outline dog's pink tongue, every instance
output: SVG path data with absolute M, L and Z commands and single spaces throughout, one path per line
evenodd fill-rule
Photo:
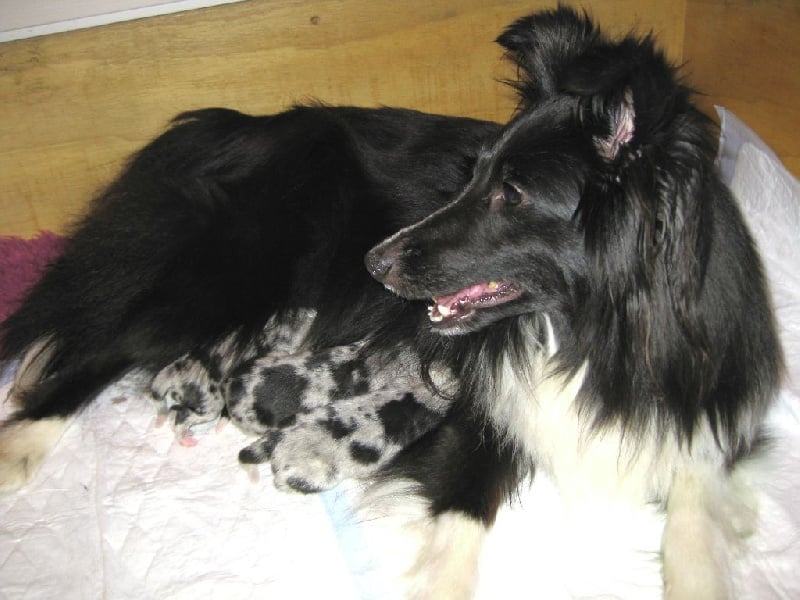
M 515 285 L 507 281 L 491 282 L 474 284 L 455 293 L 434 297 L 433 302 L 428 311 L 429 317 L 432 322 L 441 324 L 450 322 L 454 320 L 462 320 L 474 314 L 476 310 L 490 307 L 505 303 L 515 299 L 522 294 L 522 290 Z
M 497 289 L 497 284 L 480 283 L 465 288 L 454 294 L 440 296 L 436 297 L 436 302 L 441 306 L 451 307 L 460 301 L 476 301 L 485 295 L 493 293 Z

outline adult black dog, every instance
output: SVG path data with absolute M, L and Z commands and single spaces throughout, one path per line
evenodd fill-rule
M 414 584 L 418 593 L 436 598 L 468 595 L 482 536 L 501 503 L 534 468 L 548 472 L 564 496 L 605 495 L 662 504 L 668 513 L 663 541 L 665 592 L 669 598 L 719 598 L 729 595 L 726 557 L 740 521 L 731 514 L 744 499 L 730 478 L 737 461 L 750 452 L 779 379 L 781 358 L 758 256 L 733 200 L 714 172 L 712 128 L 691 103 L 691 92 L 648 37 L 609 40 L 589 19 L 563 7 L 516 21 L 498 38 L 520 69 L 521 109 L 507 127 L 405 112 L 307 107 L 260 119 L 222 111 L 194 112 L 140 153 L 71 237 L 69 248 L 4 328 L 4 356 L 27 352 L 14 393 L 21 409 L 2 433 L 2 477 L 8 485 L 22 480 L 68 417 L 112 378 L 133 367 L 160 368 L 203 347 L 249 358 L 264 350 L 257 349 L 265 324 L 280 329 L 307 318 L 311 324 L 289 348 L 313 353 L 303 364 L 316 365 L 315 354 L 337 346 L 383 360 L 377 370 L 390 369 L 393 352 L 411 356 L 421 379 L 444 386 L 453 399 L 441 423 L 434 419 L 406 437 L 407 445 L 383 470 L 381 487 L 406 485 L 402 501 L 421 500 L 430 515 Z M 355 385 L 358 361 L 350 361 L 349 386 L 366 411 L 374 396 Z M 283 436 L 267 436 L 250 456 L 255 462 L 274 453 Z M 364 273 L 360 258 L 375 241 L 392 235 L 366 254 L 367 271 L 397 295 L 388 294 Z

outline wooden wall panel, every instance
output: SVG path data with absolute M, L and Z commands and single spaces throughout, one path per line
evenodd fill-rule
M 684 56 L 686 67 L 696 85 L 707 95 L 700 98 L 700 105 L 711 114 L 714 104 L 725 106 L 739 116 L 771 146 L 795 175 L 800 176 L 800 34 L 800 0 L 689 0 L 687 5 Z
M 222 105 L 257 113 L 277 111 L 299 101 L 315 97 L 332 104 L 401 105 L 431 111 L 505 120 L 514 106 L 511 92 L 497 80 L 512 75 L 492 39 L 513 19 L 555 2 L 539 0 L 411 0 L 404 2 L 372 0 L 252 0 L 244 3 L 0 44 L 0 234 L 29 235 L 40 229 L 63 230 L 67 221 L 82 210 L 89 198 L 115 175 L 125 157 L 161 130 L 174 113 L 193 108 Z M 634 27 L 654 30 L 673 59 L 681 60 L 685 1 L 637 0 L 600 0 L 581 3 L 610 31 L 618 32 Z

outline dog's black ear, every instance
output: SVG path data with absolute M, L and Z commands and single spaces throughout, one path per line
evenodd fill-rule
M 606 161 L 613 162 L 628 148 L 633 140 L 636 129 L 635 120 L 636 114 L 632 89 L 626 86 L 620 93 L 614 94 L 609 98 L 602 96 L 594 96 L 589 99 L 589 106 L 587 110 L 590 115 L 590 120 L 594 122 L 592 129 L 592 139 L 598 155 Z
M 507 52 L 507 57 L 518 67 L 518 80 L 507 82 L 520 93 L 521 103 L 526 106 L 535 105 L 560 91 L 561 78 L 576 58 L 584 53 L 600 39 L 600 31 L 585 13 L 581 15 L 571 8 L 560 6 L 554 10 L 542 11 L 520 19 L 511 24 L 496 40 Z
M 695 107 L 691 99 L 693 90 L 683 84 L 677 70 L 655 46 L 649 36 L 642 38 L 629 36 L 618 42 L 605 43 L 576 59 L 561 81 L 561 93 L 578 99 L 578 115 L 580 126 L 599 159 L 595 164 L 593 180 L 605 197 L 617 194 L 627 197 L 631 202 L 621 202 L 619 206 L 638 206 L 639 231 L 637 255 L 652 258 L 657 251 L 663 260 L 670 263 L 670 273 L 689 272 L 696 267 L 682 263 L 697 256 L 698 230 L 702 209 L 700 188 L 708 177 L 714 154 L 713 131 L 710 120 Z
M 618 41 L 601 41 L 572 61 L 568 68 L 562 72 L 559 83 L 559 94 L 580 98 L 582 123 L 591 134 L 600 156 L 608 161 L 617 159 L 625 147 L 662 146 L 672 142 L 682 120 L 697 121 L 696 111 L 691 102 L 692 90 L 683 84 L 677 69 L 656 46 L 651 36 L 638 37 L 631 34 Z

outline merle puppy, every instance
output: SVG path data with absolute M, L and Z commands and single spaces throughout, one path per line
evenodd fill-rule
M 495 125 L 391 111 L 303 108 L 262 120 L 220 111 L 194 114 L 144 150 L 102 198 L 72 238 L 71 246 L 5 328 L 5 355 L 27 352 L 14 394 L 21 408 L 2 433 L 2 480 L 19 483 L 76 409 L 112 378 L 134 366 L 158 370 L 199 349 L 222 348 L 231 365 L 225 376 L 232 417 L 237 405 L 254 415 L 237 418 L 270 427 L 252 454 L 254 460 L 332 431 L 299 416 L 276 434 L 253 386 L 275 375 L 263 368 L 292 367 L 288 382 L 326 380 L 313 355 L 357 369 L 371 356 L 375 375 L 391 368 L 393 355 L 412 357 L 397 385 L 351 394 L 349 412 L 371 411 L 418 381 L 427 382 L 431 398 L 409 403 L 436 416 L 403 433 L 402 450 L 382 470 L 375 494 L 390 488 L 397 503 L 424 507 L 428 518 L 415 522 L 423 542 L 409 578 L 409 594 L 437 598 L 469 596 L 484 533 L 522 478 L 544 470 L 571 501 L 600 495 L 636 503 L 658 503 L 667 511 L 663 543 L 665 597 L 685 599 L 735 597 L 727 570 L 731 548 L 746 526 L 745 496 L 734 482 L 737 462 L 752 451 L 780 376 L 781 357 L 758 255 L 732 198 L 713 170 L 713 128 L 691 103 L 691 92 L 649 37 L 607 38 L 588 18 L 562 6 L 516 21 L 497 39 L 520 68 L 520 111 L 500 132 Z M 281 327 L 306 310 L 314 313 L 306 335 L 281 358 L 256 343 L 266 327 Z M 294 469 L 285 482 L 313 480 L 323 470 L 288 450 L 280 466 Z M 366 268 L 392 295 L 356 267 L 370 243 L 389 236 L 366 254 Z M 341 446 L 315 457 L 334 466 L 342 459 Z
M 206 352 L 191 352 L 162 369 L 151 382 L 152 397 L 159 403 L 162 421 L 172 416 L 176 434 L 182 445 L 195 445 L 195 433 L 228 417 L 241 429 L 259 438 L 240 452 L 239 459 L 254 479 L 259 476 L 255 465 L 270 461 L 276 486 L 308 492 L 329 489 L 344 478 L 371 476 L 401 450 L 439 423 L 449 407 L 449 397 L 443 394 L 452 378 L 443 364 L 438 367 L 439 381 L 433 389 L 419 376 L 420 359 L 409 347 L 398 344 L 390 355 L 367 350 L 364 342 L 314 351 L 301 346 L 315 315 L 304 310 L 302 315 L 279 326 L 269 323 L 260 339 L 245 352 L 231 352 L 230 339 Z M 240 359 L 236 365 L 231 362 L 232 356 Z

